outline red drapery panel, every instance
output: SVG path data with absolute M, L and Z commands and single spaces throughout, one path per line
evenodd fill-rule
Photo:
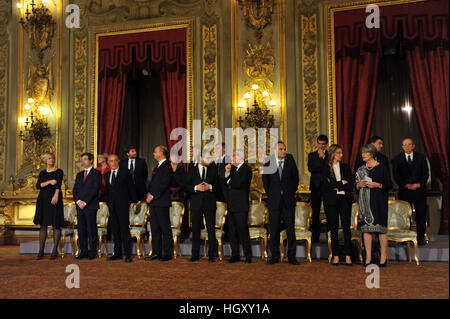
M 124 110 L 124 99 L 126 84 L 126 77 L 128 73 L 134 73 L 137 68 L 146 68 L 151 76 L 151 70 L 160 72 L 165 122 L 168 142 L 169 147 L 173 144 L 169 139 L 172 128 L 179 127 L 185 127 L 186 119 L 185 101 L 186 89 L 186 28 L 123 34 L 99 37 L 99 96 L 98 100 L 99 110 L 98 152 L 117 153 L 122 124 L 122 118 Z
M 367 14 L 364 8 L 356 10 L 342 11 L 335 14 L 336 101 L 338 128 L 338 141 L 350 155 L 349 162 L 353 166 L 359 147 L 367 142 L 372 123 L 374 98 L 376 87 L 376 77 L 379 58 L 384 49 L 395 48 L 401 54 L 406 54 L 408 60 L 413 97 L 418 121 L 428 158 L 430 159 L 432 168 L 443 184 L 443 206 L 440 233 L 448 234 L 449 156 L 448 152 L 449 106 L 448 86 L 449 54 L 448 22 L 449 18 L 448 0 L 431 0 L 427 1 L 380 7 L 380 29 L 370 29 L 365 26 Z M 364 79 L 360 73 L 373 72 Z M 369 94 L 364 99 L 360 94 Z
M 110 154 L 117 153 L 119 145 L 119 140 L 121 133 L 124 108 L 126 81 L 126 74 L 120 72 L 114 76 L 104 77 L 99 80 L 99 90 L 98 133 L 98 144 L 100 153 L 106 152 Z

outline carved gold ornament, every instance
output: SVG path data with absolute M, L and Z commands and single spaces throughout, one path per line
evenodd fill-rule
M 247 26 L 256 30 L 260 30 L 264 28 L 271 23 L 274 4 L 274 0 L 239 0 L 239 3 L 244 15 Z
M 29 72 L 28 73 L 27 95 L 32 98 L 36 101 L 38 105 L 43 104 L 49 104 L 53 96 L 53 82 L 52 59 L 47 65 L 43 64 L 34 65 L 30 60 Z
M 246 51 L 246 56 L 243 61 L 243 67 L 246 74 L 251 80 L 252 83 L 256 83 L 261 87 L 265 89 L 270 89 L 273 85 L 272 81 L 269 79 L 273 72 L 275 65 L 275 58 L 273 54 L 273 50 L 269 41 L 265 44 L 258 45 L 260 44 L 253 45 L 248 41 L 248 47 Z

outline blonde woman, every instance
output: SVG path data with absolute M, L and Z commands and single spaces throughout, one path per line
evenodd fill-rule
M 98 155 L 98 164 L 96 170 L 97 170 L 101 173 L 102 177 L 102 186 L 99 192 L 99 200 L 104 202 L 105 200 L 106 202 L 106 185 L 104 177 L 106 173 L 110 171 L 111 170 L 108 164 L 107 163 L 108 157 L 108 153 L 102 153 Z
M 44 154 L 41 159 L 46 166 L 47 167 L 40 172 L 36 186 L 39 191 L 39 193 L 36 204 L 36 208 L 34 220 L 34 224 L 40 225 L 40 234 L 39 238 L 40 248 L 36 259 L 42 259 L 44 255 L 45 243 L 47 236 L 47 228 L 50 224 L 53 228 L 53 239 L 54 245 L 50 259 L 55 259 L 58 254 L 58 246 L 61 234 L 61 230 L 60 227 L 65 225 L 61 187 L 64 174 L 63 171 L 55 166 L 55 158 L 54 154 Z

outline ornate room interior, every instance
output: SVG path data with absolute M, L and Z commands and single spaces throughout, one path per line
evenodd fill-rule
M 339 75 L 341 56 L 353 50 L 335 46 L 335 37 L 343 35 L 337 30 L 347 22 L 341 14 L 376 3 L 382 8 L 423 4 L 428 1 L 387 0 L 383 1 L 361 0 L 263 0 L 259 1 L 231 0 L 0 0 L 0 243 L 16 243 L 19 239 L 34 238 L 36 227 L 33 223 L 37 176 L 42 166 L 40 155 L 45 152 L 56 153 L 57 166 L 64 171 L 63 193 L 65 202 L 71 202 L 75 176 L 81 170 L 80 155 L 87 150 L 97 156 L 100 152 L 118 150 L 120 142 L 120 124 L 111 128 L 107 125 L 114 118 L 121 118 L 120 109 L 110 110 L 105 106 L 124 100 L 124 96 L 104 96 L 103 86 L 115 85 L 114 76 L 127 77 L 127 90 L 135 78 L 157 74 L 161 87 L 169 83 L 183 88 L 182 104 L 166 108 L 165 97 L 168 93 L 162 89 L 157 102 L 162 110 L 148 117 L 159 116 L 167 125 L 152 128 L 158 137 L 143 138 L 146 122 L 140 122 L 140 148 L 151 168 L 154 164 L 151 154 L 152 145 L 166 141 L 169 127 L 184 126 L 189 132 L 188 150 L 202 142 L 194 132 L 194 120 L 199 121 L 203 130 L 209 128 L 263 127 L 279 129 L 279 136 L 295 159 L 299 170 L 300 183 L 297 193 L 298 200 L 309 201 L 309 175 L 306 155 L 316 149 L 316 137 L 321 134 L 327 134 L 331 144 L 339 142 L 353 149 L 346 162 L 354 161 L 358 148 L 349 144 L 348 139 L 358 135 L 359 148 L 372 133 L 383 136 L 388 131 L 373 132 L 373 126 L 383 131 L 383 118 L 375 119 L 372 125 L 371 113 L 345 118 L 342 112 L 346 107 L 356 114 L 355 105 L 344 105 L 335 77 Z M 448 234 L 448 205 L 441 194 L 449 192 L 441 187 L 448 184 L 448 178 L 432 168 L 428 200 L 428 235 Z M 252 188 L 264 192 L 258 168 L 254 168 Z M 397 140 L 391 138 L 393 145 L 385 145 L 393 156 L 401 150 Z M 360 131 L 348 129 L 356 120 L 367 119 Z M 448 34 L 440 34 L 448 47 Z M 79 26 L 73 14 L 79 10 Z M 164 48 L 157 43 L 170 40 Z M 129 42 L 135 38 L 132 50 Z M 361 106 L 369 102 L 359 100 Z M 371 81 L 363 76 L 360 81 Z M 372 74 L 368 68 L 364 74 Z

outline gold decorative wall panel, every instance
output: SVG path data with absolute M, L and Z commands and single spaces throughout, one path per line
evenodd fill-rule
M 4 0 L 0 0 L 0 185 L 6 180 L 6 143 L 7 127 L 8 105 L 8 79 L 9 71 L 8 73 L 9 65 L 9 41 L 7 31 L 8 22 L 10 18 L 11 7 L 9 1 Z

